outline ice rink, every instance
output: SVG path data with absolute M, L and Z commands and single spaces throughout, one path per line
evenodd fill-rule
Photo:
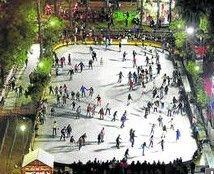
M 154 57 L 153 72 L 154 80 L 147 83 L 142 95 L 142 85 L 135 86 L 133 91 L 129 91 L 128 80 L 128 72 L 137 72 L 137 68 L 133 68 L 133 58 L 132 51 L 135 50 L 137 54 L 136 58 L 138 66 L 142 65 L 144 69 L 146 64 L 144 53 L 144 48 L 137 46 L 122 46 L 122 51 L 118 52 L 118 46 L 111 46 L 106 50 L 104 46 L 92 46 L 97 55 L 98 60 L 94 62 L 93 70 L 88 69 L 88 62 L 91 58 L 89 46 L 83 45 L 74 45 L 61 48 L 56 52 L 59 58 L 63 56 L 66 58 L 66 65 L 62 70 L 60 67 L 60 76 L 52 77 L 52 87 L 67 84 L 69 92 L 73 91 L 75 92 L 80 91 L 82 84 L 87 88 L 94 87 L 94 97 L 89 97 L 87 91 L 87 97 L 81 98 L 77 105 L 81 105 L 82 111 L 80 119 L 75 119 L 75 111 L 71 111 L 71 101 L 69 98 L 65 106 L 56 107 L 56 98 L 52 93 L 48 100 L 49 105 L 48 112 L 53 105 L 57 114 L 53 117 L 47 116 L 44 125 L 40 125 L 39 135 L 36 139 L 34 148 L 41 148 L 54 155 L 56 162 L 67 163 L 78 161 L 86 162 L 96 158 L 102 161 L 111 160 L 114 156 L 118 160 L 123 159 L 126 148 L 129 148 L 129 153 L 128 162 L 135 161 L 149 161 L 147 162 L 159 161 L 167 163 L 181 157 L 185 161 L 192 159 L 193 154 L 197 148 L 196 142 L 192 137 L 192 133 L 187 115 L 177 114 L 173 115 L 174 119 L 174 130 L 170 129 L 170 124 L 169 122 L 171 118 L 167 116 L 167 105 L 172 102 L 173 95 L 178 99 L 178 88 L 170 86 L 168 94 L 162 99 L 165 103 L 164 109 L 159 108 L 157 113 L 151 112 L 146 119 L 144 116 L 144 107 L 148 101 L 153 102 L 152 93 L 152 89 L 154 85 L 159 88 L 162 83 L 162 77 L 165 73 L 172 77 L 173 66 L 171 61 L 168 59 L 167 52 L 163 53 L 158 50 L 158 54 L 160 55 L 161 71 L 160 75 L 156 75 L 156 66 Z M 88 118 L 85 116 L 88 103 L 96 104 L 96 98 L 99 93 L 102 99 L 102 108 L 109 102 L 111 110 L 111 115 L 105 115 L 104 120 L 100 120 L 97 112 L 93 118 Z M 72 133 L 76 142 L 82 134 L 87 133 L 86 144 L 79 151 L 77 143 L 70 143 L 68 138 L 64 141 L 60 141 L 60 130 L 71 123 Z M 68 70 L 71 66 L 67 64 L 67 57 L 70 52 L 72 60 L 72 67 L 81 61 L 85 64 L 85 68 L 82 73 L 75 73 L 71 82 L 69 79 Z M 160 114 L 163 118 L 163 123 L 167 126 L 167 131 L 164 146 L 164 151 L 162 151 L 160 143 L 162 134 L 162 127 L 159 127 L 157 120 Z M 154 131 L 154 148 L 145 148 L 145 156 L 142 156 L 142 150 L 141 145 L 145 142 L 149 145 L 150 134 L 152 123 L 156 125 Z M 103 126 L 105 130 L 104 142 L 98 145 L 97 141 L 97 137 Z M 134 147 L 132 147 L 129 138 L 129 130 L 134 129 L 136 134 Z M 125 110 L 127 111 L 127 120 L 124 128 L 120 128 L 121 123 L 120 119 Z M 52 127 L 55 119 L 58 126 L 57 137 L 52 138 Z M 119 133 L 121 136 L 121 148 L 117 150 L 115 141 Z M 124 76 L 121 83 L 117 83 L 118 79 L 118 74 L 121 70 Z M 133 100 L 127 107 L 127 97 L 129 93 L 132 95 Z M 181 133 L 180 139 L 176 142 L 176 129 L 179 129 Z M 118 111 L 116 122 L 111 121 L 114 111 Z M 123 52 L 127 51 L 127 60 L 122 63 Z M 147 56 L 151 57 L 155 52 L 149 53 L 148 50 L 152 48 L 147 47 Z M 96 112 L 100 111 L 100 106 L 97 106 Z M 103 65 L 100 65 L 101 56 L 103 60 Z

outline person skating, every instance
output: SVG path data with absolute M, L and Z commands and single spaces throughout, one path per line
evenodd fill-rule
M 78 106 L 76 110 L 76 119 L 79 118 L 80 118 L 81 110 L 81 106 Z
M 75 110 L 76 102 L 73 100 L 71 104 L 72 106 L 72 110 Z
M 94 93 L 94 91 L 93 87 L 90 87 L 89 90 L 89 97 L 92 97 Z
M 161 66 L 161 64 L 159 62 L 157 65 L 157 74 L 160 74 Z
M 127 54 L 125 50 L 123 54 L 123 59 L 122 60 L 123 62 L 126 61 L 126 56 Z
M 92 115 L 92 117 L 94 117 L 96 108 L 96 107 L 95 103 L 92 107 L 91 111 Z
M 71 125 L 69 123 L 68 126 L 66 128 L 67 138 L 69 138 L 71 134 L 72 130 Z
M 136 60 L 137 62 L 136 57 L 133 57 L 133 68 L 136 67 L 137 67 L 137 65 Z
M 61 97 L 58 93 L 56 97 L 57 105 L 58 107 L 60 104 L 60 99 Z
M 78 141 L 79 149 L 80 150 L 83 145 L 83 140 L 82 136 L 81 136 Z
M 116 139 L 116 146 L 119 150 L 121 142 L 120 140 L 121 140 L 120 135 L 119 134 L 118 137 Z
M 73 91 L 72 90 L 70 96 L 71 94 L 71 100 L 75 100 L 75 92 Z
M 142 149 L 142 156 L 146 155 L 145 154 L 145 149 L 147 146 L 146 147 L 146 142 L 145 142 L 141 145 Z
M 62 98 L 63 104 L 62 102 L 63 106 L 66 105 L 67 98 L 65 94 L 63 94 Z
M 123 128 L 125 125 L 124 124 L 127 119 L 126 115 L 126 111 L 125 111 L 122 116 L 121 119 L 121 126 L 119 127 Z
M 68 57 L 68 65 L 71 65 L 71 54 L 69 54 Z
M 111 121 L 116 121 L 117 111 L 115 111 L 113 115 L 113 117 Z
M 181 134 L 179 129 L 177 129 L 176 132 L 176 140 L 177 142 L 180 138 Z
M 153 135 L 151 135 L 150 140 L 149 147 L 153 148 Z
M 127 160 L 129 155 L 129 149 L 127 148 L 124 155 L 125 160 Z
M 77 65 L 80 66 L 80 72 L 82 72 L 84 67 L 85 67 L 85 66 L 82 61 Z
M 110 110 L 111 112 L 111 109 L 109 105 L 109 103 L 107 103 L 105 107 L 106 111 L 105 109 L 105 114 L 106 116 L 108 112 L 109 115 L 111 115 Z
M 162 127 L 163 127 L 163 118 L 160 114 L 158 118 L 159 119 L 157 119 L 159 123 L 159 126 Z
M 73 79 L 74 71 L 72 68 L 68 70 L 69 80 L 72 80 Z
M 105 134 L 104 127 L 103 127 L 100 133 L 101 137 L 101 142 L 104 142 L 104 136 Z
M 57 136 L 57 123 L 58 122 L 54 121 L 52 129 L 52 135 L 53 137 Z
M 150 130 L 150 135 L 153 135 L 154 133 L 155 124 L 152 124 L 151 131 Z
M 129 80 L 129 91 L 134 90 L 134 84 L 133 80 Z
M 167 131 L 166 125 L 163 125 L 162 130 L 163 130 L 162 134 L 162 138 L 165 138 Z
M 78 71 L 78 64 L 75 64 L 74 68 L 74 72 L 77 73 Z
M 65 137 L 66 127 L 62 127 L 64 128 L 62 129 L 61 130 L 60 142 L 63 138 L 64 142 L 65 140 L 66 135 Z
M 149 60 L 150 61 L 148 56 L 146 56 L 146 66 L 150 65 L 149 64 Z
M 95 51 L 92 51 L 92 58 L 93 62 L 95 59 L 97 62 L 97 56 Z
M 119 75 L 118 82 L 119 83 L 123 82 L 122 81 L 122 77 L 124 77 L 122 73 L 122 71 L 120 71 L 118 75 Z
M 89 60 L 88 64 L 89 68 L 89 69 L 93 69 L 93 60 L 91 60 L 93 59 Z
M 89 49 L 89 50 L 92 55 L 93 50 L 92 46 L 90 46 Z
M 92 108 L 90 104 L 91 103 L 89 103 L 86 109 L 87 113 L 86 111 L 86 117 L 89 117 L 87 116 L 91 117 L 91 112 Z
M 164 150 L 164 144 L 165 142 L 163 138 L 162 138 L 160 142 L 157 144 L 161 144 L 161 148 L 163 152 Z
M 119 45 L 118 43 L 119 48 L 119 52 L 121 52 L 121 49 L 122 45 L 120 41 L 119 40 Z
M 75 141 L 73 135 L 70 137 L 70 143 L 75 143 Z
M 101 133 L 99 133 L 97 138 L 98 142 L 98 146 L 101 142 Z
M 81 93 L 82 98 L 83 97 L 86 97 L 86 92 L 87 88 L 86 87 L 82 85 L 80 89 Z
M 127 106 L 130 104 L 131 100 L 133 101 L 131 94 L 128 94 L 128 96 L 127 100 L 128 98 L 127 102 Z
M 96 98 L 97 100 L 97 106 L 101 106 L 101 98 L 99 94 Z
M 133 74 L 134 84 L 137 85 L 138 81 L 138 77 L 135 71 Z M 144 87 L 145 87 L 145 86 L 144 85 Z
M 135 131 L 134 129 L 131 133 L 130 138 L 132 148 L 134 145 L 136 135 L 135 137 Z
M 104 111 L 103 107 L 99 110 L 98 114 L 100 114 L 100 119 L 102 119 L 103 121 L 104 117 Z
M 170 123 L 170 129 L 174 130 L 173 118 L 172 117 L 168 123 Z
M 87 137 L 86 133 L 85 133 L 81 136 L 83 141 L 83 146 L 85 146 L 86 139 Z

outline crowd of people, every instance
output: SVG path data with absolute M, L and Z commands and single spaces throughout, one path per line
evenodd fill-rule
M 115 159 L 111 160 L 105 162 L 99 161 L 96 159 L 93 161 L 89 161 L 85 164 L 79 161 L 80 162 L 75 162 L 71 164 L 67 165 L 56 163 L 55 164 L 55 169 L 54 173 L 57 174 L 70 174 L 72 170 L 72 174 L 188 174 L 189 170 L 192 174 L 194 174 L 195 168 L 195 163 L 191 161 L 183 163 L 181 159 L 177 159 L 167 164 L 159 162 L 148 163 L 146 161 L 142 163 L 138 161 L 136 162 L 133 161 L 131 164 L 127 164 L 126 160 L 124 159 L 120 161 L 119 161 L 114 158 Z M 65 171 L 65 166 L 67 167 L 67 171 Z
M 178 70 L 178 66 L 176 63 L 172 74 L 164 74 L 160 60 L 160 54 L 165 51 L 152 48 L 142 47 L 143 56 L 145 57 L 145 66 L 139 65 L 136 56 L 138 54 L 134 49 L 132 52 L 132 63 L 134 71 L 130 71 L 126 75 L 122 70 L 115 76 L 118 76 L 118 84 L 125 82 L 128 90 L 127 100 L 125 102 L 127 107 L 134 102 L 132 92 L 137 88 L 141 90 L 142 97 L 145 95 L 151 95 L 151 100 L 144 105 L 142 109 L 142 117 L 147 120 L 151 114 L 155 114 L 158 118 L 151 125 L 148 137 L 148 141 L 144 141 L 141 146 L 142 152 L 142 156 L 146 156 L 148 149 L 151 149 L 155 146 L 160 146 L 160 151 L 165 151 L 166 139 L 168 132 L 174 132 L 176 142 L 179 141 L 183 131 L 179 129 L 174 120 L 175 116 L 179 114 L 183 115 L 186 113 L 185 110 L 186 99 L 184 95 L 184 89 L 182 86 L 181 76 Z M 123 113 L 120 113 L 112 108 L 112 103 L 109 102 L 105 103 L 104 96 L 100 96 L 98 89 L 95 89 L 91 86 L 80 85 L 78 92 L 68 88 L 66 84 L 62 84 L 58 86 L 49 86 L 49 94 L 55 96 L 56 100 L 56 106 L 51 108 L 50 116 L 54 118 L 55 114 L 55 110 L 58 106 L 62 108 L 68 106 L 67 101 L 71 102 L 71 107 L 70 109 L 74 118 L 79 119 L 80 117 L 93 118 L 97 117 L 101 120 L 105 120 L 108 116 L 112 122 L 118 121 L 121 129 L 125 128 L 129 111 L 125 107 Z M 178 173 L 184 173 L 188 170 L 179 159 L 176 163 L 171 163 L 167 165 L 158 163 L 150 164 L 149 163 L 135 164 L 127 165 L 126 161 L 130 156 L 130 149 L 126 148 L 123 161 L 115 162 L 113 168 L 111 162 L 102 163 L 96 162 L 88 162 L 85 166 L 81 163 L 73 163 L 73 170 L 85 171 L 89 170 L 95 173 L 103 173 L 106 166 L 111 166 L 106 169 L 114 173 L 120 171 L 134 171 L 138 172 L 146 170 L 148 174 L 156 172 L 170 174 L 174 171 Z M 69 69 L 67 73 L 68 80 L 72 81 L 75 75 L 81 73 L 86 69 L 93 71 L 93 65 L 94 63 L 102 65 L 101 58 L 99 63 L 96 52 L 91 45 L 89 49 L 91 57 L 88 62 L 88 66 L 85 62 L 72 62 L 70 53 L 67 57 L 58 57 L 55 53 L 55 76 L 61 76 L 59 71 L 69 64 Z M 70 124 L 59 127 L 57 121 L 54 119 L 52 127 L 52 137 L 55 138 L 60 134 L 60 141 L 64 141 L 69 140 L 73 147 L 77 147 L 80 152 L 82 147 L 87 145 L 87 132 L 85 132 L 78 138 L 74 136 L 75 133 L 72 129 Z M 100 145 L 106 140 L 105 127 L 103 127 L 97 136 L 97 144 Z M 136 133 L 134 127 L 127 134 L 132 148 L 135 146 Z M 179 87 L 178 97 L 174 96 L 170 100 L 166 101 L 165 98 L 169 95 L 169 91 L 175 87 Z M 122 55 L 121 62 L 127 62 L 127 53 L 121 49 L 122 45 L 119 41 L 118 48 L 118 52 Z M 119 150 L 124 140 L 123 135 L 119 135 L 115 139 L 115 147 Z M 160 142 L 154 144 L 154 134 L 161 128 Z M 44 106 L 40 115 L 41 122 L 44 123 L 47 106 Z M 92 102 L 88 102 L 85 108 L 80 102 L 85 98 L 90 98 Z M 161 76 L 162 82 L 156 85 L 156 78 L 160 78 Z M 104 48 L 107 50 L 110 44 L 107 41 Z M 147 85 L 152 83 L 152 89 L 148 89 Z M 102 171 L 98 168 L 95 166 L 102 166 Z M 139 166 L 144 166 L 143 169 L 138 169 Z M 167 170 L 167 172 L 162 171 Z

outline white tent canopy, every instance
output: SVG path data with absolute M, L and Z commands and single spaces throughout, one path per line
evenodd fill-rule
M 31 163 L 32 162 L 36 160 L 37 160 L 50 167 L 53 168 L 54 162 L 54 156 L 39 148 L 31 152 L 24 156 L 24 161 L 23 159 L 22 167 L 24 167 Z

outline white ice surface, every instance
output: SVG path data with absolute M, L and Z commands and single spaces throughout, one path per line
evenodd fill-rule
M 99 94 L 102 99 L 102 106 L 105 106 L 109 101 L 112 115 L 116 109 L 118 112 L 118 117 L 116 122 L 111 122 L 112 116 L 105 116 L 105 120 L 99 120 L 99 116 L 96 112 L 95 118 L 88 118 L 82 117 L 79 119 L 74 119 L 71 109 L 71 101 L 69 100 L 66 106 L 62 108 L 56 108 L 57 116 L 53 118 L 48 117 L 44 125 L 40 126 L 39 133 L 40 137 L 36 138 L 35 148 L 39 147 L 54 155 L 56 162 L 69 163 L 80 160 L 84 162 L 96 159 L 104 161 L 110 160 L 114 157 L 119 160 L 123 158 L 125 150 L 129 147 L 129 155 L 128 162 L 135 161 L 146 161 L 151 162 L 160 160 L 166 163 L 180 157 L 185 161 L 190 160 L 193 154 L 197 148 L 195 140 L 191 136 L 190 124 L 187 116 L 175 115 L 174 118 L 175 130 L 170 130 L 168 121 L 171 119 L 166 116 L 166 109 L 161 113 L 164 123 L 168 128 L 165 140 L 165 149 L 163 152 L 159 143 L 161 139 L 162 130 L 158 125 L 157 119 L 160 113 L 151 113 L 146 120 L 143 116 L 145 111 L 141 109 L 149 100 L 152 101 L 152 97 L 151 90 L 154 84 L 150 81 L 146 86 L 147 95 L 141 95 L 142 91 L 141 85 L 134 88 L 136 89 L 130 92 L 133 98 L 133 102 L 127 107 L 127 97 L 129 93 L 127 82 L 127 75 L 129 71 L 136 71 L 132 64 L 132 51 L 134 50 L 138 53 L 137 57 L 137 64 L 145 66 L 145 58 L 141 47 L 133 46 L 122 46 L 122 52 L 118 52 L 118 46 L 110 46 L 110 49 L 106 51 L 103 46 L 92 46 L 97 53 L 98 61 L 94 63 L 94 70 L 85 69 L 82 73 L 75 74 L 71 82 L 67 74 L 68 64 L 62 71 L 63 75 L 52 78 L 52 86 L 67 84 L 69 91 L 78 91 L 82 84 L 88 88 L 93 87 L 95 91 L 93 98 L 88 97 L 82 98 L 78 105 L 81 105 L 84 115 L 86 112 L 86 107 L 89 102 L 96 103 L 95 97 Z M 64 56 L 67 58 L 68 54 L 71 53 L 72 59 L 72 66 L 81 61 L 88 66 L 88 60 L 92 57 L 89 53 L 89 46 L 75 45 L 62 48 L 58 50 L 59 57 Z M 60 131 L 63 127 L 68 125 L 70 123 L 73 130 L 72 133 L 76 141 L 83 133 L 87 133 L 86 145 L 79 152 L 77 143 L 71 145 L 68 138 L 66 141 L 59 141 Z M 156 77 L 156 86 L 159 87 L 162 82 L 161 76 L 165 73 L 171 76 L 173 68 L 172 62 L 166 58 L 166 54 L 160 53 L 160 60 L 162 67 L 161 74 Z M 145 141 L 149 145 L 149 135 L 153 122 L 157 125 L 155 129 L 154 138 L 154 147 L 145 150 L 145 156 L 142 156 L 141 144 Z M 178 89 L 170 86 L 168 95 L 163 98 L 164 102 L 171 102 L 173 96 L 178 96 Z M 105 127 L 105 142 L 99 145 L 97 143 L 97 136 L 103 127 Z M 135 144 L 132 148 L 129 140 L 129 131 L 132 127 L 136 132 Z M 57 138 L 51 138 L 52 130 L 52 124 L 55 119 L 59 128 Z M 127 111 L 127 120 L 123 129 L 120 128 L 120 117 L 126 109 Z M 115 139 L 120 133 L 122 140 L 121 148 L 116 150 L 115 143 Z M 117 83 L 119 71 L 122 71 L 125 77 L 120 85 Z M 175 131 L 179 127 L 181 134 L 181 138 L 177 143 L 175 139 Z M 128 61 L 122 63 L 122 57 L 123 51 L 127 52 Z M 49 102 L 50 104 L 57 103 L 54 95 Z M 101 67 L 99 61 L 102 56 L 104 63 Z M 156 74 L 156 67 L 154 64 L 153 73 Z M 99 111 L 100 107 L 95 110 Z

